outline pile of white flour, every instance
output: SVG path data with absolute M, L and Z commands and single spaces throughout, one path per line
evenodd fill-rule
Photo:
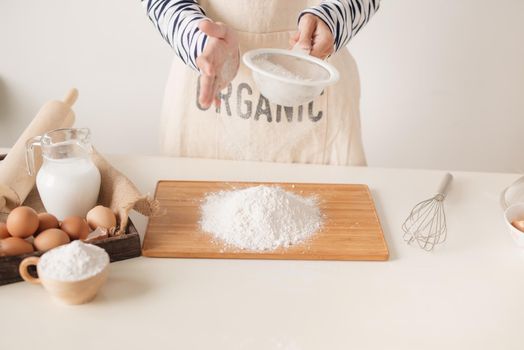
M 86 244 L 79 240 L 76 240 L 71 243 L 66 245 L 60 246 L 45 253 L 38 262 L 38 269 L 40 277 L 60 281 L 76 281 L 86 279 L 100 273 L 109 263 L 109 256 L 105 250 L 97 246 L 90 244 Z
M 279 247 L 286 247 L 303 241 L 311 236 L 322 227 L 322 217 L 315 198 L 307 198 L 284 190 L 276 186 L 265 186 L 261 185 L 238 190 L 224 191 L 208 195 L 205 199 L 201 207 L 202 214 L 201 225 L 202 230 L 211 234 L 226 243 L 242 249 L 253 250 L 272 250 Z

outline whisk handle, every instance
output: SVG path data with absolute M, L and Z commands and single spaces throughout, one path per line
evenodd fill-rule
M 447 192 L 449 186 L 453 178 L 453 177 L 450 173 L 446 173 L 444 177 L 441 182 L 437 192 L 438 196 L 439 195 L 445 196 Z

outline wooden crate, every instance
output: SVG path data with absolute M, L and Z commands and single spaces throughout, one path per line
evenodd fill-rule
M 111 237 L 95 242 L 94 244 L 106 250 L 110 257 L 111 262 L 124 260 L 140 256 L 141 254 L 140 240 L 139 235 L 133 223 L 129 220 L 125 235 Z M 34 256 L 41 256 L 44 252 L 34 252 L 32 253 L 15 256 L 0 257 L 0 286 L 3 285 L 21 281 L 22 279 L 18 272 L 18 268 L 21 261 L 27 257 Z M 30 272 L 36 277 L 36 273 L 33 268 L 32 272 L 30 268 Z
M 111 237 L 98 241 L 94 244 L 106 250 L 110 257 L 111 262 L 124 260 L 140 256 L 141 252 L 140 240 L 138 232 L 133 224 L 131 220 L 129 221 L 124 235 Z M 16 256 L 0 257 L 0 286 L 20 281 L 23 279 L 19 276 L 18 268 L 20 263 L 24 258 L 32 256 L 41 256 L 44 252 L 34 252 L 28 254 Z M 29 270 L 35 277 L 37 275 L 33 266 L 33 271 Z M 6 156 L 4 155 L 0 155 L 0 162 Z

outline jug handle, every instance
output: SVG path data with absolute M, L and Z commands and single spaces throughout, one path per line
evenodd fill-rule
M 26 142 L 26 162 L 27 170 L 29 175 L 32 176 L 35 174 L 35 160 L 34 147 L 36 146 L 40 147 L 41 145 L 41 136 L 37 136 L 30 139 Z

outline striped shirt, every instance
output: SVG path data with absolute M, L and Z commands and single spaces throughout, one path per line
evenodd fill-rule
M 380 0 L 323 0 L 319 6 L 314 7 L 304 10 L 300 16 L 306 13 L 314 14 L 324 21 L 330 29 L 334 37 L 335 43 L 335 52 L 346 46 L 352 37 L 359 32 L 362 27 L 366 24 L 374 13 L 378 10 L 379 6 Z
M 182 59 L 184 63 L 198 71 L 196 64 L 196 58 L 203 52 L 208 36 L 198 29 L 198 23 L 207 18 L 205 12 L 199 5 L 197 0 L 141 0 L 147 11 L 149 17 L 163 37 L 175 51 L 176 55 Z M 380 0 L 322 0 L 319 5 L 305 10 L 300 14 L 299 18 L 306 13 L 310 13 L 319 17 L 329 28 L 333 34 L 335 42 L 335 51 L 346 46 L 350 40 L 369 20 L 379 7 Z

